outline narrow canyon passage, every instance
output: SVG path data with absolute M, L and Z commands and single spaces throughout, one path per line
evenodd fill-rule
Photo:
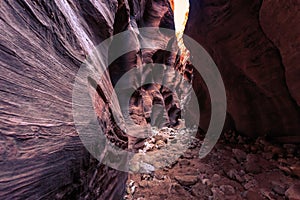
M 87 0 L 3 0 L 0 4 L 0 194 L 0 200 L 23 199 L 91 200 L 122 199 L 195 199 L 300 200 L 300 92 L 300 66 L 299 62 L 300 30 L 300 3 L 296 1 L 248 0 L 107 0 L 103 1 Z M 211 127 L 219 127 L 223 130 L 210 133 Z M 198 158 L 202 151 L 208 154 L 203 158 Z M 210 88 L 223 88 L 224 92 Z M 195 65 L 200 57 L 201 65 Z M 216 114 L 215 110 L 225 111 Z
M 252 200 L 267 199 L 272 200 L 287 199 L 293 199 L 295 195 L 295 188 L 292 186 L 300 183 L 299 177 L 299 145 L 271 143 L 261 136 L 255 140 L 246 136 L 242 136 L 230 129 L 226 131 L 213 150 L 205 159 L 199 159 L 199 150 L 203 142 L 204 135 L 197 135 L 197 137 L 188 138 L 188 136 L 179 138 L 183 143 L 179 142 L 176 135 L 184 134 L 188 135 L 188 129 L 180 129 L 164 128 L 160 130 L 154 128 L 153 132 L 154 136 L 146 141 L 140 150 L 140 155 L 133 159 L 133 173 L 128 176 L 125 199 L 131 200 L 135 199 L 139 200 L 154 199 L 152 200 L 167 199 L 191 199 L 240 200 L 245 199 Z M 184 43 L 183 37 L 184 31 L 188 17 L 189 5 L 189 1 L 171 1 L 171 6 L 174 12 L 174 17 L 177 41 L 182 54 L 181 61 L 183 63 L 189 62 L 189 52 Z M 181 145 L 187 145 L 188 149 L 183 152 L 178 159 L 170 159 L 171 154 L 162 150 L 168 145 L 168 143 L 176 144 L 176 148 L 180 149 Z M 136 173 L 139 167 L 138 160 L 142 160 L 155 166 L 156 170 L 151 172 L 151 167 L 144 168 L 144 173 Z M 141 158 L 146 154 L 156 156 L 160 158 L 156 158 L 149 156 L 152 160 Z M 169 163 L 163 168 L 161 163 Z

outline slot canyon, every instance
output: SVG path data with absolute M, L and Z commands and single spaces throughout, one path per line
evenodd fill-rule
M 300 200 L 300 0 L 295 0 L 0 0 L 0 9 L 0 200 L 32 200 L 45 199 L 70 200 L 118 199 L 135 200 L 161 199 L 240 200 Z M 202 65 L 198 66 L 200 58 Z

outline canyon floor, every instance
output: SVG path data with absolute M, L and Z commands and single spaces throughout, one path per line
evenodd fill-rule
M 177 160 L 170 165 L 163 168 L 147 174 L 130 174 L 127 183 L 127 193 L 123 199 L 133 199 L 140 200 L 151 199 L 155 200 L 162 199 L 192 199 L 237 200 L 241 199 L 256 200 L 264 199 L 275 200 L 288 199 L 295 200 L 300 199 L 300 178 L 299 146 L 291 144 L 272 144 L 262 137 L 255 140 L 235 134 L 232 130 L 222 136 L 210 154 L 203 159 L 199 159 L 199 151 L 201 143 L 201 137 L 198 142 L 191 144 L 188 150 Z

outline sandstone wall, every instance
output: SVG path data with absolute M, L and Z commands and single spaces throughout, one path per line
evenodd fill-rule
M 278 140 L 294 142 L 300 141 L 299 133 L 300 129 L 299 94 L 299 55 L 299 5 L 298 1 L 283 1 L 257 0 L 253 1 L 225 0 L 191 0 L 190 14 L 185 33 L 195 39 L 211 54 L 221 73 L 226 87 L 228 104 L 228 119 L 232 118 L 237 130 L 251 136 L 268 136 L 282 138 Z M 200 101 L 209 106 L 208 94 L 200 90 L 199 92 Z M 195 87 L 199 89 L 198 85 L 203 85 L 200 78 L 196 76 Z M 293 136 L 288 139 L 284 136 Z

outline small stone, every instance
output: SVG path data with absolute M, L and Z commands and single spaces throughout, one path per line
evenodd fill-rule
M 206 185 L 210 187 L 212 186 L 212 182 L 208 179 L 202 179 L 202 184 Z
M 216 182 L 220 180 L 221 178 L 221 176 L 217 174 L 214 174 L 211 179 L 213 181 L 211 182 Z
M 155 167 L 153 165 L 143 162 L 141 162 L 140 165 L 140 170 L 139 171 L 143 173 L 151 173 L 155 171 Z
M 238 173 L 237 170 L 233 169 L 231 169 L 227 174 L 227 176 L 231 179 L 235 179 L 235 177 Z
M 183 156 L 183 158 L 189 159 L 193 159 L 194 156 L 190 153 L 186 152 Z
M 276 146 L 272 146 L 271 151 L 274 157 L 275 156 L 281 154 L 285 153 L 284 152 L 282 148 Z
M 292 154 L 287 154 L 286 157 L 289 158 L 293 158 L 295 156 Z
M 169 142 L 173 143 L 171 144 L 175 144 L 179 141 L 177 139 L 173 139 Z
M 247 200 L 257 200 L 262 199 L 261 195 L 256 191 L 252 190 L 248 190 L 247 192 L 246 190 L 245 196 Z
M 230 165 L 231 163 L 234 167 L 237 163 L 237 161 L 233 158 L 230 159 Z
M 283 146 L 286 150 L 288 154 L 294 154 L 297 148 L 296 145 L 292 144 L 284 144 Z
M 135 193 L 136 187 L 137 186 L 132 186 L 131 191 L 130 191 L 132 195 Z
M 185 159 L 181 160 L 179 162 L 180 167 L 181 166 L 186 166 L 190 165 L 190 161 L 189 161 Z
M 245 175 L 246 174 L 244 170 L 240 170 L 240 174 L 239 172 L 240 175 Z
M 289 163 L 286 159 L 280 158 L 279 157 L 278 162 L 283 164 L 288 165 Z
M 164 141 L 160 140 L 159 139 L 156 143 L 158 149 L 160 149 L 166 146 L 166 143 Z
M 139 187 L 144 188 L 148 187 L 148 181 L 144 180 L 143 180 L 139 182 Z
M 197 176 L 189 175 L 184 175 L 182 176 L 176 176 L 174 177 L 176 181 L 177 180 L 181 185 L 186 186 L 190 186 L 196 184 L 198 182 L 198 178 Z
M 212 195 L 211 189 L 210 191 L 207 186 L 201 183 L 197 183 L 196 185 L 192 187 L 191 194 L 194 196 L 198 197 L 198 199 L 205 199 L 207 197 Z M 182 199 L 184 199 L 183 197 Z
M 139 163 L 137 162 L 132 162 L 130 163 L 130 167 L 129 167 L 131 172 L 138 172 L 140 169 Z
M 225 194 L 218 188 L 212 188 L 211 190 L 213 194 L 213 199 L 224 199 Z
M 227 173 L 227 175 L 228 177 L 233 180 L 236 180 L 241 183 L 245 181 L 243 177 L 241 177 L 237 171 L 238 170 L 232 169 Z
M 237 138 L 239 144 L 244 144 L 245 142 L 244 138 L 243 138 L 240 134 Z
M 163 180 L 167 177 L 164 175 L 165 174 L 160 171 L 156 171 L 154 175 L 155 178 L 159 180 Z
M 245 184 L 244 183 L 244 187 L 247 191 L 248 190 L 251 188 L 255 188 L 257 186 L 257 182 L 254 180 L 252 180 L 250 181 Z
M 162 142 L 167 143 L 167 138 L 166 138 L 161 135 L 155 135 L 154 138 L 157 144 L 158 141 L 164 141 Z
M 135 182 L 132 180 L 131 179 L 128 185 L 130 187 L 132 187 L 133 186 Z
M 272 189 L 275 193 L 276 193 L 280 195 L 284 195 L 286 190 L 286 187 L 282 184 L 278 182 L 273 181 L 272 183 L 271 181 Z
M 247 154 L 243 151 L 239 149 L 233 149 L 232 151 L 234 155 L 237 160 L 237 161 L 241 162 L 245 160 L 246 160 Z
M 270 152 L 263 152 L 262 155 L 262 157 L 266 159 L 267 160 L 271 160 L 273 158 L 273 154 Z
M 149 174 L 143 174 L 141 177 L 142 180 L 152 180 L 153 177 Z
M 238 175 L 237 174 L 236 179 L 239 183 L 243 183 L 245 180 L 242 176 Z
M 268 190 L 264 188 L 260 189 L 261 194 L 269 200 L 276 200 L 277 199 L 275 195 L 271 192 Z
M 258 143 L 266 147 L 271 145 L 270 144 L 270 143 L 263 138 L 258 138 Z
M 129 194 L 131 193 L 131 191 L 129 187 L 126 188 L 126 193 Z
M 253 176 L 250 175 L 250 174 L 246 174 L 243 176 L 246 181 L 248 182 L 253 180 Z
M 248 154 L 247 157 L 245 165 L 245 170 L 249 173 L 257 174 L 261 172 L 261 168 L 259 164 L 259 159 L 256 155 L 252 154 Z
M 254 145 L 250 147 L 251 152 L 256 153 L 258 151 L 259 147 L 256 145 Z
M 288 175 L 292 174 L 291 168 L 290 170 L 288 167 L 282 166 L 278 166 L 278 168 L 284 172 L 284 173 Z
M 300 163 L 298 163 L 290 167 L 291 172 L 293 176 L 294 175 L 300 177 Z
M 220 189 L 224 194 L 228 195 L 232 195 L 235 194 L 235 190 L 234 187 L 233 187 L 230 185 L 222 185 L 221 187 L 220 185 Z
M 163 127 L 159 130 L 163 132 L 168 132 L 169 131 L 168 127 Z
M 243 145 L 245 149 L 246 150 L 248 151 L 250 149 L 250 145 L 246 144 Z
M 300 198 L 300 184 L 295 184 L 291 186 L 290 187 L 285 193 L 285 196 L 290 200 L 299 200 Z

